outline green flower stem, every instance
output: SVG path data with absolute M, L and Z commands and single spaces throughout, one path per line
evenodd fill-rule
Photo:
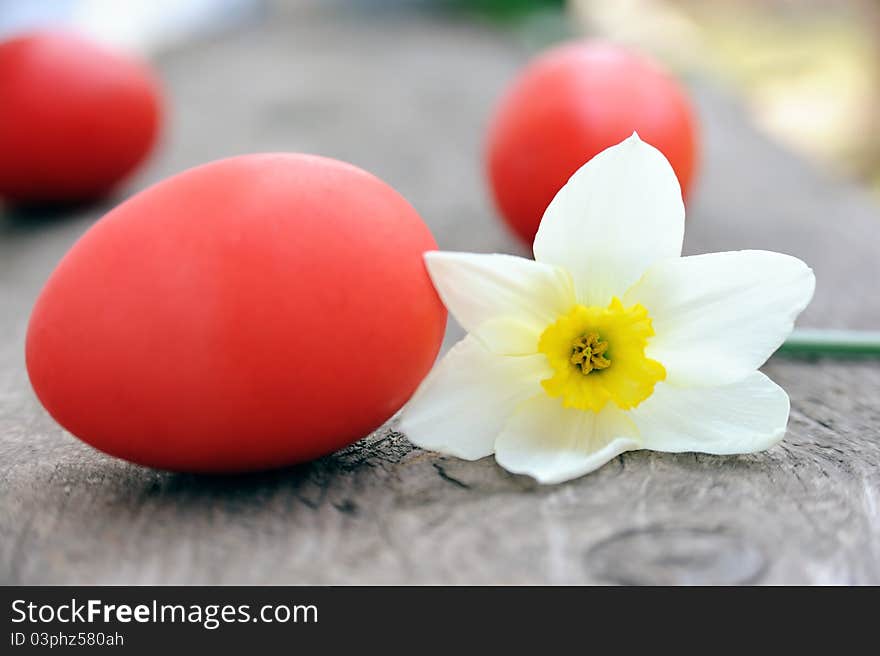
M 797 329 L 792 334 L 776 352 L 784 355 L 864 357 L 880 357 L 880 331 L 829 330 L 817 329 Z

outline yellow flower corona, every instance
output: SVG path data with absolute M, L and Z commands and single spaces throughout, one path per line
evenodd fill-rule
M 541 381 L 542 388 L 552 397 L 561 397 L 564 407 L 600 412 L 609 400 L 623 410 L 634 408 L 651 395 L 656 383 L 665 379 L 666 371 L 660 363 L 645 356 L 645 347 L 654 333 L 646 308 L 638 303 L 626 309 L 616 296 L 607 307 L 576 305 L 541 334 L 537 349 L 546 356 L 554 372 L 552 377 Z

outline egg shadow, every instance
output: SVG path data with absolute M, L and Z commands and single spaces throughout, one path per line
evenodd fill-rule
M 356 448 L 358 455 L 353 463 L 351 453 L 352 447 L 308 462 L 270 470 L 240 473 L 192 473 L 149 470 L 152 474 L 142 489 L 142 497 L 152 503 L 185 507 L 215 507 L 219 505 L 238 512 L 260 508 L 268 499 L 290 498 L 315 511 L 324 501 L 327 491 L 338 478 L 350 475 L 354 470 L 359 469 L 372 453 L 371 444 Z
M 80 219 L 86 215 L 100 216 L 107 212 L 118 202 L 118 198 L 111 196 L 101 198 L 64 203 L 58 202 L 32 203 L 0 203 L 0 234 L 8 236 L 32 233 L 72 219 Z
M 254 472 L 222 474 L 203 473 L 161 472 L 164 480 L 160 486 L 156 486 L 155 491 L 164 495 L 183 495 L 191 497 L 199 497 L 214 498 L 222 496 L 235 496 L 243 498 L 269 492 L 273 492 L 286 487 L 295 487 L 311 478 L 317 462 L 310 462 L 272 470 Z
M 247 473 L 222 474 L 168 472 L 147 469 L 131 465 L 130 475 L 141 476 L 140 501 L 167 507 L 174 506 L 181 510 L 204 509 L 223 507 L 234 515 L 239 515 L 252 511 L 259 512 L 271 499 L 289 508 L 298 504 L 305 510 L 316 510 L 327 501 L 328 493 L 340 480 L 354 477 L 377 466 L 383 467 L 398 462 L 415 448 L 396 430 L 385 427 L 343 449 L 311 461 L 281 468 Z M 357 505 L 344 499 L 333 506 L 339 511 L 351 515 L 358 513 Z

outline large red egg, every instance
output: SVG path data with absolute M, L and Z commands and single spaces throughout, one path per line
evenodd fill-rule
M 516 78 L 500 102 L 490 125 L 487 153 L 488 176 L 497 206 L 502 216 L 521 239 L 531 246 L 544 211 L 557 192 L 577 169 L 601 151 L 622 141 L 637 131 L 641 139 L 655 146 L 664 153 L 674 169 L 685 194 L 691 185 L 697 161 L 697 133 L 695 116 L 686 94 L 675 80 L 651 60 L 621 47 L 601 42 L 579 42 L 558 47 L 541 55 Z
M 160 119 L 160 89 L 150 70 L 142 63 L 106 49 L 76 35 L 63 32 L 39 32 L 17 37 L 0 44 L 0 196 L 15 202 L 72 202 L 92 199 L 108 192 L 145 158 L 156 140 Z
M 427 275 L 422 253 L 437 248 L 430 231 L 405 199 L 379 179 L 353 166 L 334 160 L 298 154 L 259 154 L 226 159 L 185 171 L 136 195 L 103 217 L 72 247 L 49 278 L 34 307 L 27 334 L 26 357 L 31 382 L 41 402 L 62 426 L 96 448 L 134 462 L 165 469 L 199 472 L 246 471 L 302 462 L 336 450 L 375 430 L 403 405 L 432 366 L 444 333 L 446 313 Z

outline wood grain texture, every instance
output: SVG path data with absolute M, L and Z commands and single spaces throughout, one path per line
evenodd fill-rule
M 565 485 L 544 487 L 499 469 L 490 458 L 472 464 L 415 449 L 391 424 L 341 453 L 289 470 L 238 477 L 201 477 L 149 471 L 96 453 L 56 426 L 34 399 L 23 368 L 23 343 L 29 309 L 48 273 L 67 248 L 108 206 L 71 211 L 62 217 L 4 215 L 0 224 L 0 583 L 880 583 L 880 364 L 873 362 L 772 360 L 764 370 L 790 392 L 793 404 L 789 432 L 782 444 L 766 453 L 735 457 L 627 452 L 595 473 Z M 295 15 L 170 54 L 160 63 L 169 91 L 171 128 L 161 155 L 128 191 L 205 160 L 259 150 L 302 150 L 346 159 L 374 172 L 400 190 L 420 210 L 444 249 L 522 252 L 493 217 L 481 174 L 480 149 L 490 106 L 528 52 L 509 36 L 483 27 L 434 19 L 325 19 Z M 706 141 L 703 174 L 689 212 L 686 246 L 688 253 L 755 247 L 784 251 L 803 257 L 818 272 L 817 296 L 802 322 L 815 327 L 879 327 L 880 303 L 877 292 L 880 213 L 860 192 L 825 176 L 755 132 L 726 93 L 694 81 Z M 446 346 L 462 335 L 451 323 Z

